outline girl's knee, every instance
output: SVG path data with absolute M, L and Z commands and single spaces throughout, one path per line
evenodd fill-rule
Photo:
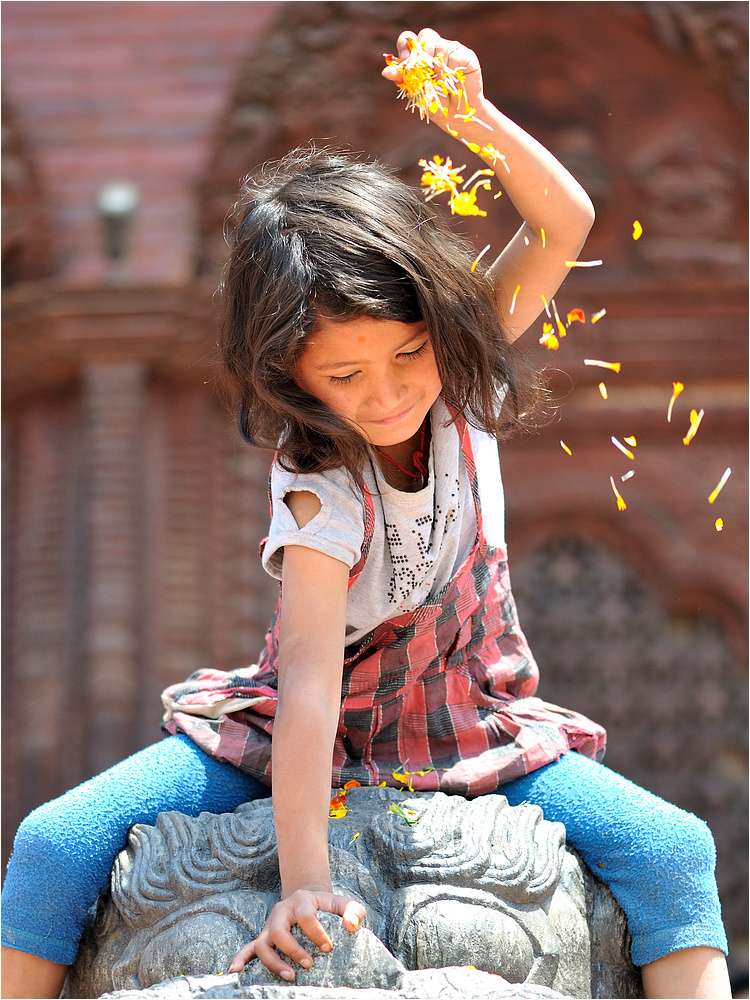
M 693 814 L 670 805 L 660 822 L 649 823 L 644 827 L 638 846 L 641 862 L 653 876 L 661 881 L 668 879 L 678 882 L 700 880 L 713 874 L 716 862 L 716 850 L 713 835 L 705 822 Z

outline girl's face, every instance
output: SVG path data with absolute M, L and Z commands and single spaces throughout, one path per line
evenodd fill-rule
M 307 346 L 299 362 L 296 377 L 299 386 L 323 402 L 356 429 L 370 444 L 385 448 L 405 442 L 418 434 L 425 417 L 441 390 L 441 383 L 429 335 L 423 322 L 408 324 L 397 321 L 361 317 L 349 320 L 319 319 L 312 333 L 308 335 Z

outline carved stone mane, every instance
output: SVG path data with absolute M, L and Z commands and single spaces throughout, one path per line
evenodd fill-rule
M 302 986 L 400 989 L 420 971 L 469 965 L 510 982 L 549 988 L 540 995 L 640 997 L 639 977 L 627 958 L 629 944 L 624 918 L 608 891 L 598 883 L 566 846 L 563 826 L 545 821 L 537 806 L 510 807 L 500 794 L 469 800 L 436 792 L 408 794 L 388 788 L 354 788 L 347 793 L 347 816 L 330 822 L 329 849 L 334 891 L 361 899 L 366 909 L 365 931 L 343 936 L 333 959 L 318 957 L 311 971 L 299 970 L 295 997 Z M 93 997 L 115 990 L 140 990 L 176 977 L 222 973 L 237 950 L 260 931 L 279 894 L 279 871 L 270 800 L 260 800 L 223 815 L 204 814 L 194 819 L 178 813 L 161 813 L 155 826 L 136 825 L 114 865 L 109 896 L 101 898 L 68 983 L 66 996 Z M 280 982 L 255 960 L 240 977 L 225 976 L 224 983 L 236 980 L 234 996 L 253 996 L 252 988 Z

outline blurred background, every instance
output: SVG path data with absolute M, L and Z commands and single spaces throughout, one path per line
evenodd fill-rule
M 605 266 L 573 270 L 556 299 L 559 312 L 585 311 L 554 354 L 538 344 L 543 320 L 523 338 L 538 364 L 547 367 L 562 405 L 554 425 L 503 447 L 511 564 L 520 613 L 542 671 L 541 697 L 587 713 L 609 729 L 608 765 L 709 821 L 718 842 L 719 880 L 738 991 L 747 970 L 747 3 L 402 2 L 4 2 L 2 7 L 3 81 L 2 133 L 3 427 L 3 858 L 7 860 L 16 824 L 35 806 L 159 738 L 160 690 L 200 667 L 236 668 L 256 659 L 277 589 L 259 568 L 258 543 L 266 531 L 268 455 L 243 446 L 214 395 L 215 299 L 224 251 L 221 225 L 244 173 L 310 139 L 376 154 L 418 184 L 420 158 L 447 154 L 459 166 L 473 154 L 407 112 L 378 73 L 400 30 L 429 25 L 479 52 L 490 99 L 549 147 L 588 189 L 598 216 L 583 257 Z M 508 199 L 485 196 L 488 217 L 460 221 L 459 228 L 492 258 L 519 225 Z M 693 407 L 706 413 L 693 442 L 683 445 Z M 637 438 L 632 462 L 611 444 L 611 436 Z M 584 366 L 586 358 L 622 362 L 621 373 Z M 728 466 L 732 475 L 713 506 L 706 500 Z M 667 408 L 675 381 L 685 383 L 668 424 Z M 617 511 L 610 475 L 628 504 Z

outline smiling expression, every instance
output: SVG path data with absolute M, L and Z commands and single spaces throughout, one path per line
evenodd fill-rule
M 408 442 L 418 434 L 425 417 L 442 389 L 432 345 L 424 322 L 410 324 L 364 316 L 348 320 L 318 319 L 297 368 L 296 380 L 300 387 L 323 402 L 353 427 L 371 444 L 386 450 Z

